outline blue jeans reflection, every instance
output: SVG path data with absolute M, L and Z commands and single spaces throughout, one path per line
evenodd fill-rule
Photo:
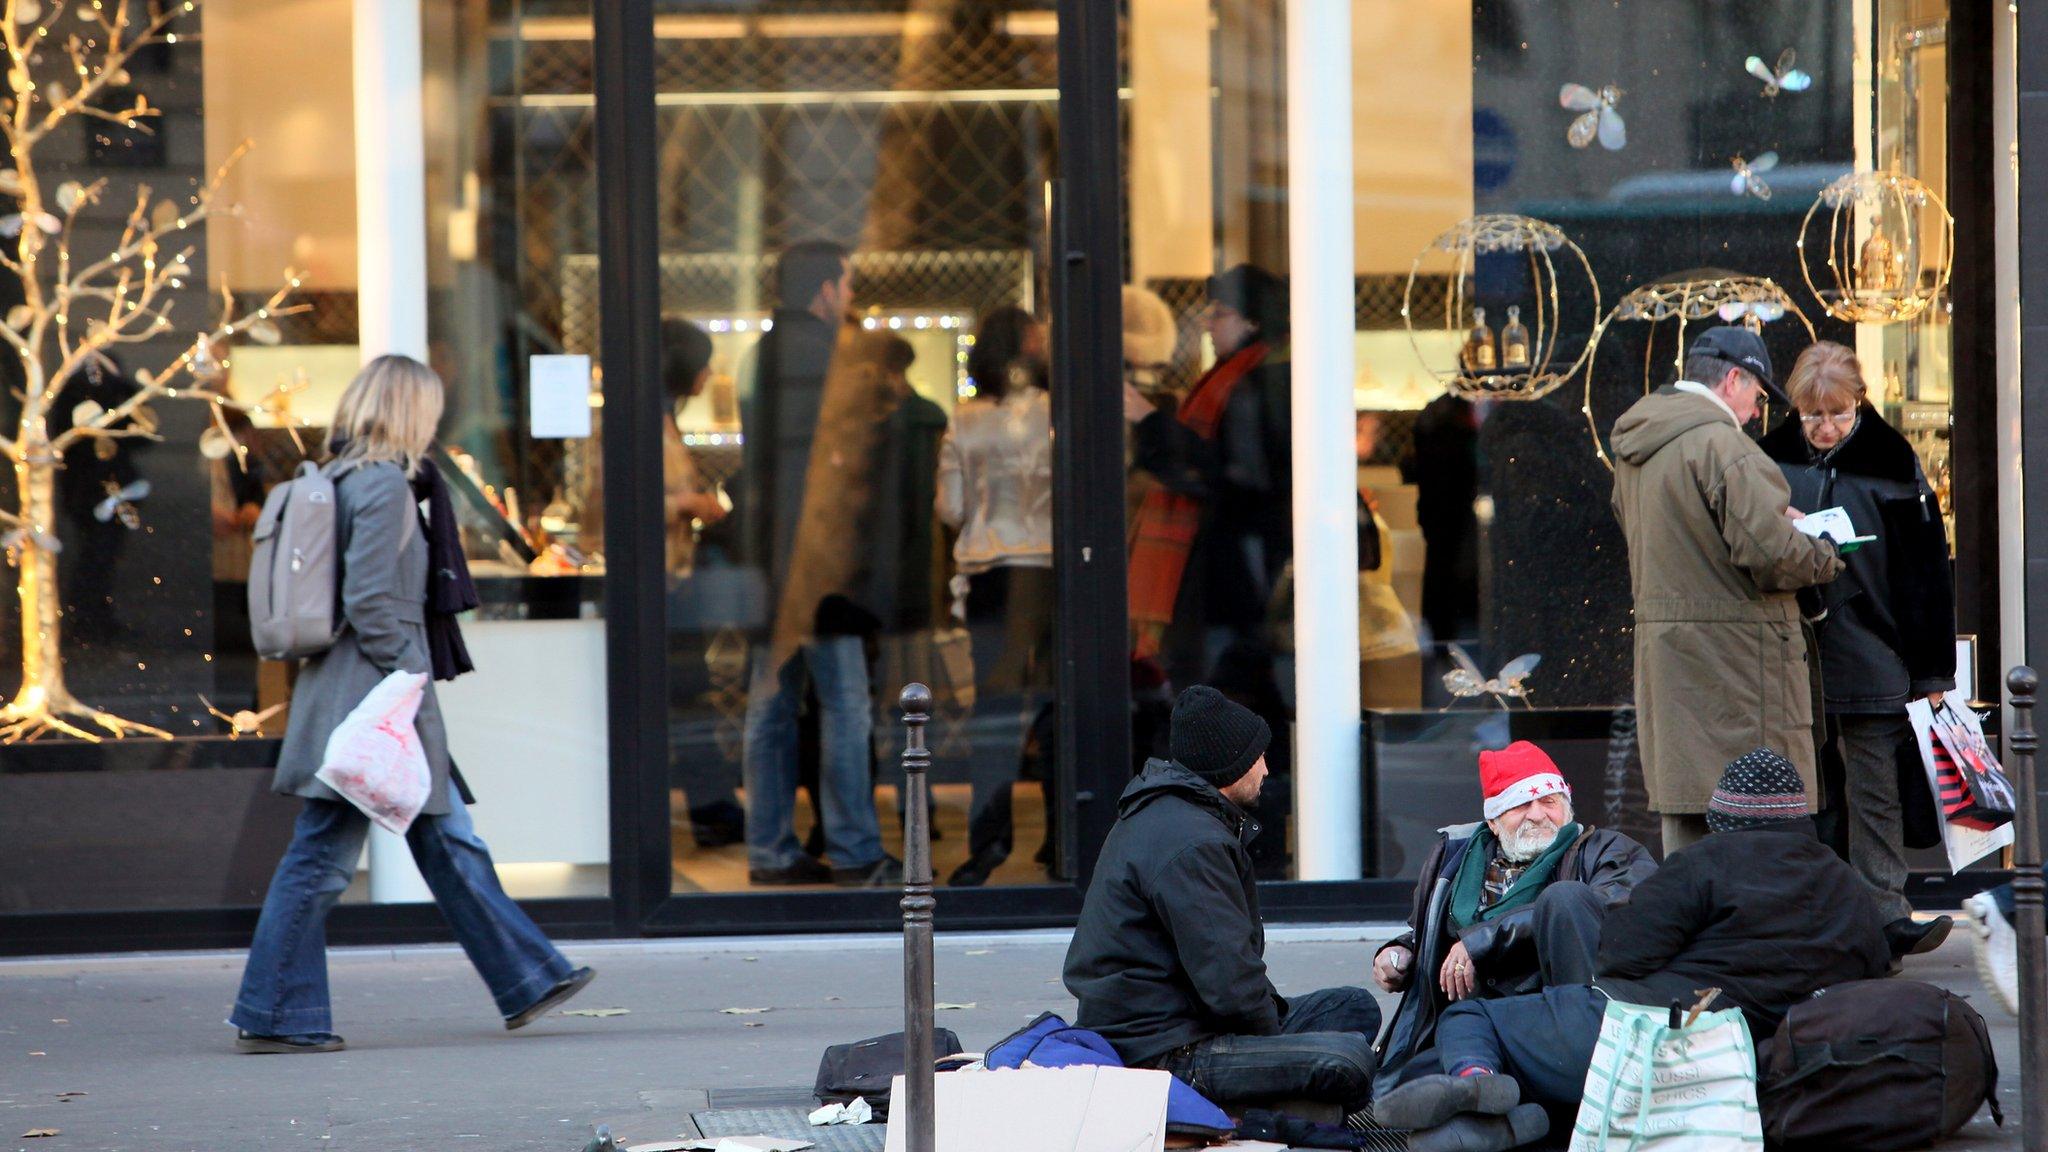
M 880 861 L 883 852 L 869 769 L 873 721 L 863 640 L 854 636 L 826 636 L 808 642 L 779 667 L 772 666 L 766 649 L 757 649 L 749 687 L 745 725 L 744 771 L 747 803 L 746 831 L 751 869 L 784 869 L 797 862 L 802 852 L 794 831 L 795 796 L 798 784 L 798 712 L 808 679 L 815 682 L 820 716 L 822 806 L 826 848 L 835 869 L 864 868 Z

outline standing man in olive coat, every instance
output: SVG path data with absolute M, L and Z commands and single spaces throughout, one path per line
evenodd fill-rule
M 1651 809 L 1661 814 L 1665 856 L 1705 837 L 1705 810 L 1722 767 L 1758 746 L 1783 750 L 1804 781 L 1810 806 L 1816 796 L 1812 687 L 1795 590 L 1833 580 L 1844 568 L 1833 542 L 1801 534 L 1790 522 L 1802 512 L 1789 509 L 1790 490 L 1778 468 L 1743 429 L 1757 417 L 1764 394 L 1784 405 L 1763 340 L 1743 327 L 1725 326 L 1702 331 L 1688 351 L 1683 379 L 1645 396 L 1617 421 L 1611 438 L 1616 467 L 1613 503 L 1627 542 L 1635 609 L 1635 686 L 1644 774 Z

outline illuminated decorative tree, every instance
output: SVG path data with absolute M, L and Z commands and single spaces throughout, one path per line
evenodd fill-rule
M 160 113 L 141 95 L 128 107 L 105 107 L 108 88 L 127 84 L 129 61 L 144 47 L 190 39 L 174 30 L 178 18 L 195 10 L 199 0 L 6 0 L 0 24 L 8 82 L 0 97 L 0 132 L 13 166 L 0 169 L 0 194 L 18 201 L 17 213 L 0 218 L 0 266 L 17 279 L 23 299 L 0 323 L 0 344 L 12 348 L 21 363 L 20 413 L 12 435 L 0 434 L 0 457 L 14 468 L 16 508 L 0 511 L 0 542 L 15 573 L 21 612 L 21 684 L 10 702 L 0 709 L 0 743 L 55 733 L 97 741 L 87 722 L 116 737 L 170 734 L 82 703 L 69 693 L 64 679 L 56 476 L 68 451 L 86 445 L 109 458 L 123 439 L 160 439 L 152 401 L 190 398 L 213 406 L 213 427 L 231 451 L 241 453 L 221 410 L 237 406 L 224 392 L 225 370 L 216 353 L 239 335 L 272 345 L 282 338 L 275 319 L 304 308 L 283 306 L 300 279 L 287 269 L 283 286 L 254 311 L 240 312 L 224 283 L 219 316 L 196 333 L 189 347 L 160 368 L 134 372 L 135 391 L 110 407 L 82 399 L 69 412 L 69 426 L 52 436 L 52 415 L 61 413 L 66 391 L 116 347 L 173 339 L 172 294 L 195 276 L 192 245 L 178 246 L 175 237 L 216 215 L 238 216 L 239 207 L 215 203 L 223 182 L 247 143 L 182 200 L 153 199 L 149 186 L 139 186 L 117 243 L 105 251 L 79 251 L 74 224 L 101 203 L 107 181 L 65 181 L 46 191 L 35 151 L 67 122 L 90 118 L 146 133 Z

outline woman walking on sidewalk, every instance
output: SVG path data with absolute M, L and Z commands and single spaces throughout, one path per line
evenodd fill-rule
M 331 1052 L 345 1047 L 332 1028 L 325 955 L 325 917 L 349 883 L 370 827 L 368 818 L 316 779 L 331 731 L 392 671 L 431 671 L 435 680 L 448 680 L 471 668 L 454 615 L 477 604 L 445 482 L 425 455 L 442 413 L 443 383 L 428 367 L 407 357 L 387 354 L 358 374 L 340 401 L 329 436 L 327 474 L 335 480 L 336 548 L 341 564 L 341 630 L 331 648 L 303 662 L 272 790 L 307 801 L 264 903 L 230 1022 L 238 1028 L 237 1049 L 251 1053 Z M 487 847 L 474 831 L 465 804 L 471 799 L 449 756 L 436 694 L 430 681 L 415 722 L 433 778 L 429 799 L 406 835 L 408 846 L 439 907 L 490 990 L 509 1030 L 529 1023 L 579 991 L 595 973 L 571 965 L 502 890 Z

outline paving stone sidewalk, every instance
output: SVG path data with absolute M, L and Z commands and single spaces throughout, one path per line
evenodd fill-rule
M 334 1056 L 237 1056 L 224 1018 L 239 977 L 238 953 L 0 961 L 0 1148 L 39 1152 L 238 1152 L 245 1149 L 445 1150 L 577 1152 L 599 1121 L 636 1142 L 675 1136 L 696 1110 L 775 1103 L 809 1084 L 824 1046 L 900 1028 L 900 942 L 887 936 L 683 942 L 569 942 L 564 950 L 600 975 L 570 1009 L 625 1008 L 618 1016 L 554 1016 L 517 1033 L 504 1032 L 478 979 L 453 947 L 337 949 L 331 960 L 337 1023 L 350 1048 Z M 1058 978 L 1063 934 L 940 937 L 937 997 L 966 1006 L 940 1015 L 971 1050 L 986 1046 L 1042 1011 L 1073 1011 Z M 1970 995 L 1993 1027 L 2009 1123 L 2001 1132 L 1982 1114 L 1949 1149 L 2017 1148 L 2017 1034 L 2014 1021 L 1978 990 L 1964 928 L 1946 947 L 1910 963 L 1909 973 Z M 1283 993 L 1364 981 L 1370 944 L 1282 928 L 1268 948 L 1275 979 Z M 55 1138 L 19 1138 L 37 1127 L 61 1130 Z M 726 1014 L 728 1008 L 768 1008 L 766 1013 Z

